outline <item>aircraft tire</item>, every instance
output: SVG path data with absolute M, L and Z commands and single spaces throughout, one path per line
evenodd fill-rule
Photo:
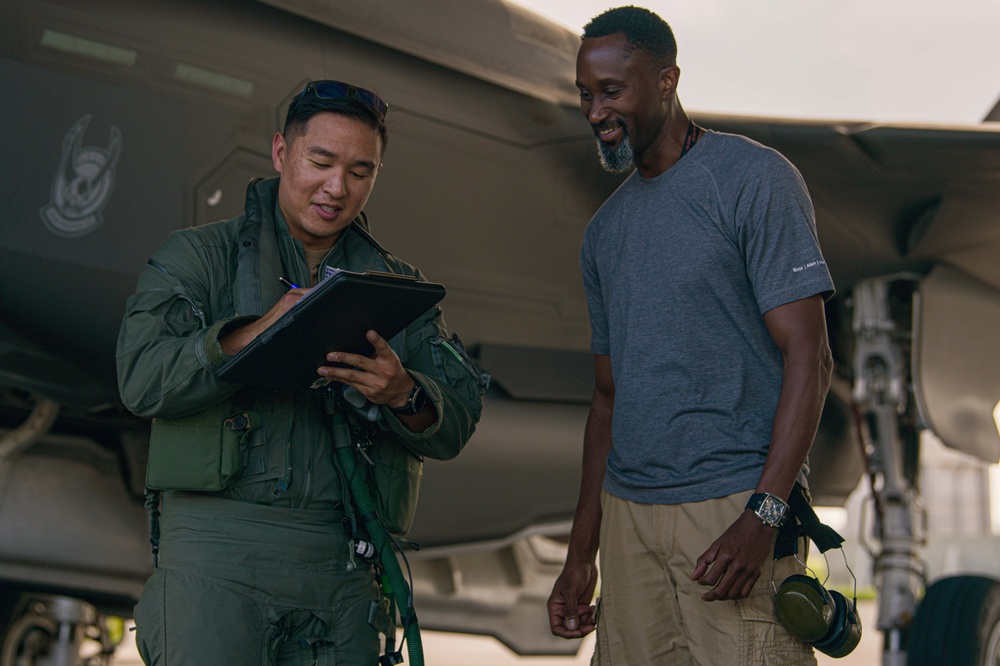
M 909 632 L 907 651 L 907 666 L 937 666 L 948 664 L 954 666 L 990 666 L 1000 663 L 1000 581 L 982 576 L 956 576 L 940 579 L 929 587 L 924 598 L 919 605 Z

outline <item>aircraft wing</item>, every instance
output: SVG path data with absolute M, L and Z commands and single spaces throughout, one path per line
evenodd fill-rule
M 391 0 L 376 0 L 366 3 L 362 12 L 355 3 L 344 0 L 259 0 L 288 12 L 422 59 L 547 102 L 574 105 L 578 103 L 579 94 L 575 86 L 575 61 L 580 37 L 515 4 L 501 0 L 425 0 L 403 3 Z

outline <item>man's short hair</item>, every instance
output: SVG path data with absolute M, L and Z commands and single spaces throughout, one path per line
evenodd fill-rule
M 319 96 L 307 86 L 305 90 L 294 98 L 288 108 L 283 129 L 284 135 L 287 141 L 297 133 L 303 131 L 309 120 L 318 113 L 326 112 L 358 120 L 378 132 L 381 140 L 381 150 L 384 155 L 388 142 L 388 132 L 384 119 L 384 112 L 380 113 L 373 105 L 364 102 L 355 95 L 345 95 L 333 98 Z
M 672 30 L 666 22 L 652 11 L 634 6 L 625 6 L 609 10 L 592 19 L 583 29 L 582 39 L 595 38 L 621 34 L 625 37 L 629 45 L 649 56 L 657 65 L 666 66 L 676 64 L 677 46 Z

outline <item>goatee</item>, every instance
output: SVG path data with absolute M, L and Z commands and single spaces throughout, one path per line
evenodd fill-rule
M 635 169 L 634 151 L 628 136 L 624 134 L 617 147 L 612 148 L 599 139 L 597 141 L 598 151 L 601 164 L 604 169 L 611 173 L 625 173 Z

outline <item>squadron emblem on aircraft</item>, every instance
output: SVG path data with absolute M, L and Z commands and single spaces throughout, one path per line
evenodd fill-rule
M 40 213 L 43 221 L 52 233 L 65 237 L 79 237 L 92 231 L 103 223 L 102 211 L 109 201 L 115 185 L 115 168 L 122 149 L 122 133 L 115 125 L 110 128 L 107 148 L 83 145 L 83 136 L 92 116 L 88 114 L 77 120 L 64 137 L 62 153 L 58 171 L 53 181 L 50 202 L 41 208 Z

